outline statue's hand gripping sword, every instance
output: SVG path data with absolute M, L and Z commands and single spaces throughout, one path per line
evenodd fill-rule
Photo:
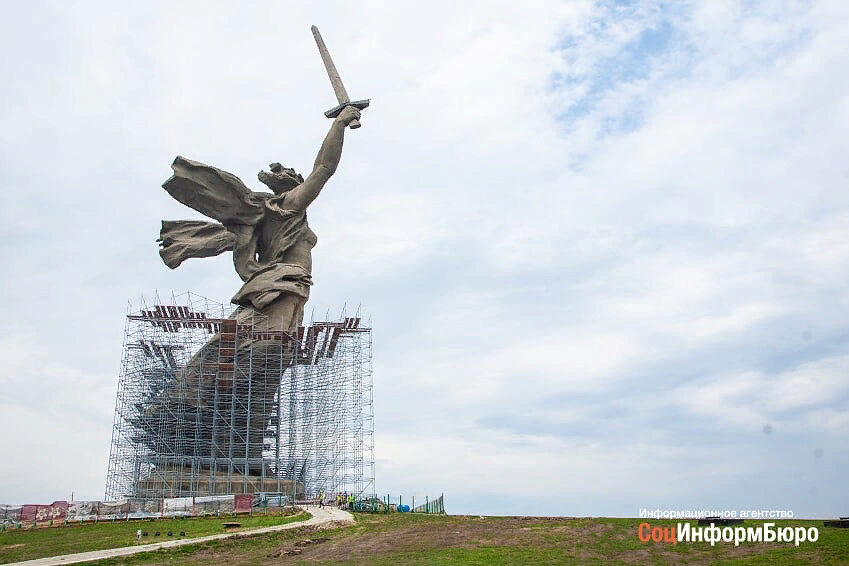
M 361 110 L 369 106 L 370 99 L 351 101 L 346 91 L 339 74 L 333 62 L 317 27 L 313 25 L 311 28 L 313 34 L 339 104 L 335 107 L 325 112 L 325 116 L 329 118 L 335 118 L 346 106 L 352 106 Z M 351 129 L 359 128 L 361 124 L 358 120 L 354 120 L 349 123 Z

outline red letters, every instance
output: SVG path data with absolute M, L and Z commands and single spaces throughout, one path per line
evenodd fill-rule
M 647 542 L 650 540 L 654 542 L 662 542 L 672 543 L 673 545 L 677 544 L 677 535 L 675 527 L 654 527 L 653 529 L 649 523 L 640 523 L 638 527 L 638 537 L 641 542 Z

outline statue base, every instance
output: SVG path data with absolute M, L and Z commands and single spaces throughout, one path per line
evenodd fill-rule
M 218 471 L 213 474 L 211 470 L 203 470 L 193 473 L 189 470 L 182 470 L 178 468 L 164 471 L 160 473 L 155 472 L 149 477 L 135 483 L 135 498 L 152 499 L 191 496 L 199 497 L 216 495 L 268 493 L 292 494 L 293 481 L 289 479 L 245 475 L 235 472 L 229 474 L 225 471 Z M 296 482 L 296 498 L 304 496 L 304 486 L 302 482 Z

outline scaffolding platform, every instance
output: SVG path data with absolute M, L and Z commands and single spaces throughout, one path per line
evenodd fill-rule
M 274 492 L 291 494 L 293 499 L 310 498 L 320 493 L 346 492 L 366 496 L 375 493 L 373 403 L 370 321 L 364 321 L 359 312 L 350 317 L 343 311 L 337 320 L 310 321 L 294 335 L 270 328 L 267 319 L 250 309 L 216 303 L 191 292 L 162 299 L 158 296 L 128 309 L 112 436 L 106 490 L 106 500 L 162 498 Z

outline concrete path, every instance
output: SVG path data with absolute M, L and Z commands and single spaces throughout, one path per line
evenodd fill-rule
M 227 533 L 190 539 L 179 539 L 156 543 L 96 551 L 64 555 L 11 563 L 5 566 L 25 565 L 30 566 L 51 566 L 92 561 L 129 555 L 138 553 L 178 547 L 183 545 L 203 543 L 208 541 L 225 539 L 249 537 L 258 534 L 275 532 L 312 525 L 318 525 L 332 522 L 353 523 L 353 516 L 348 512 L 331 507 L 306 506 L 305 508 L 312 516 L 309 520 L 231 533 Z

